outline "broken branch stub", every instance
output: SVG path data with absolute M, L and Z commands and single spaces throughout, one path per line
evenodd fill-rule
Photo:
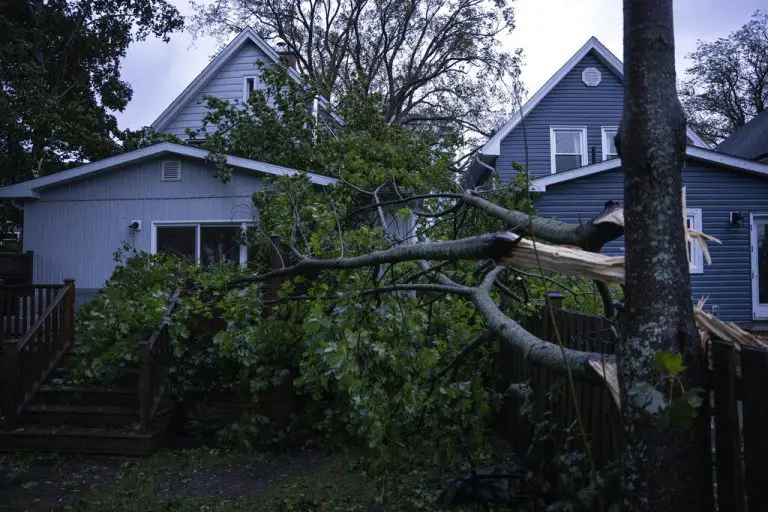
M 496 262 L 501 265 L 541 269 L 552 272 L 599 280 L 612 284 L 620 284 L 624 282 L 625 275 L 624 258 L 608 256 L 565 246 L 556 246 L 523 238 L 511 232 L 497 233 L 493 256 Z

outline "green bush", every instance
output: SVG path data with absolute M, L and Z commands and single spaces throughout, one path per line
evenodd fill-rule
M 116 269 L 102 292 L 89 304 L 78 311 L 78 342 L 70 377 L 74 384 L 110 384 L 124 374 L 126 369 L 137 365 L 140 345 L 161 325 L 174 292 L 181 291 L 180 300 L 169 320 L 173 358 L 171 370 L 171 389 L 180 400 L 191 393 L 225 393 L 240 389 L 249 390 L 256 373 L 269 373 L 257 365 L 261 360 L 255 331 L 258 325 L 261 306 L 261 293 L 257 286 L 227 290 L 226 283 L 243 276 L 244 271 L 232 264 L 224 263 L 208 267 L 199 267 L 172 256 L 120 250 L 115 255 Z

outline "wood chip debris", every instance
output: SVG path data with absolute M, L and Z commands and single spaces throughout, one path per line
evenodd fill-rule
M 733 343 L 736 349 L 740 350 L 742 345 L 747 345 L 759 347 L 768 350 L 768 340 L 758 336 L 743 329 L 733 322 L 726 322 L 709 313 L 705 312 L 703 309 L 707 299 L 702 297 L 694 308 L 694 316 L 697 323 L 702 344 L 706 344 L 712 337 L 728 342 Z

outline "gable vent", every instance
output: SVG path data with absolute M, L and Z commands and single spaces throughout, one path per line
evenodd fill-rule
M 164 181 L 177 181 L 181 180 L 181 161 L 162 161 L 161 180 Z
M 596 87 L 601 83 L 602 77 L 601 71 L 594 67 L 587 67 L 582 73 L 582 80 L 585 85 L 592 87 Z

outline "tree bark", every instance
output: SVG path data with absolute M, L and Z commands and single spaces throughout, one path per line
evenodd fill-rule
M 707 471 L 697 439 L 697 429 L 674 427 L 663 431 L 642 405 L 632 400 L 630 389 L 639 382 L 655 383 L 660 376 L 653 363 L 659 351 L 681 352 L 688 367 L 683 377 L 685 388 L 701 387 L 702 370 L 699 366 L 699 342 L 692 311 L 691 287 L 684 239 L 681 192 L 686 139 L 686 120 L 676 92 L 672 0 L 624 0 L 624 107 L 619 139 L 619 149 L 624 171 L 626 274 L 626 309 L 622 317 L 622 339 L 616 350 L 626 444 L 622 459 L 623 511 L 683 511 L 704 510 L 705 495 L 703 471 Z

